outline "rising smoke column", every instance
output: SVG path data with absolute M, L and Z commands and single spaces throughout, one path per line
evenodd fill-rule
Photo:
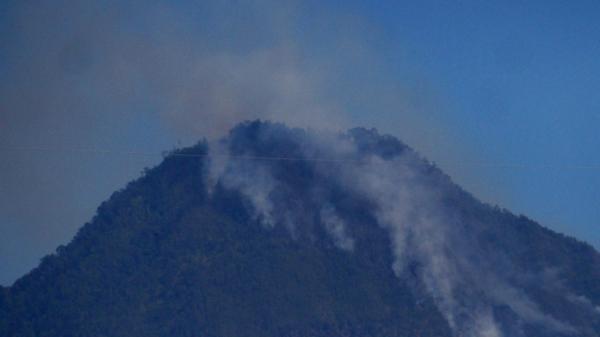
M 268 228 L 279 225 L 287 227 L 293 235 L 317 219 L 339 249 L 352 252 L 359 237 L 352 237 L 348 222 L 329 200 L 326 184 L 330 183 L 350 193 L 360 196 L 372 205 L 372 214 L 378 225 L 389 233 L 394 264 L 390 266 L 400 281 L 409 277 L 417 278 L 415 291 L 432 298 L 456 336 L 479 337 L 494 337 L 505 336 L 504 330 L 515 336 L 524 335 L 522 324 L 532 324 L 549 331 L 568 334 L 576 333 L 572 327 L 542 312 L 528 296 L 511 283 L 511 267 L 506 268 L 506 259 L 499 254 L 492 255 L 481 247 L 476 237 L 477 224 L 469 223 L 444 199 L 455 186 L 448 178 L 406 146 L 387 136 L 380 136 L 373 130 L 356 129 L 339 135 L 298 129 L 290 129 L 278 124 L 255 122 L 243 124 L 220 143 L 212 145 L 211 169 L 208 175 L 213 184 L 219 183 L 226 188 L 237 190 L 251 203 L 253 218 Z M 286 165 L 290 167 L 299 166 L 305 167 L 313 178 L 298 187 L 290 187 L 294 179 L 281 168 Z M 518 321 L 506 323 L 498 321 L 494 309 L 499 306 L 509 307 L 518 317 Z M 283 200 L 295 199 L 295 204 L 286 204 Z M 315 217 L 306 214 L 316 213 Z

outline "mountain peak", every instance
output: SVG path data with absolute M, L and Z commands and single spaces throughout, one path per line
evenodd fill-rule
M 590 247 L 546 229 L 530 220 L 479 202 L 401 141 L 372 129 L 356 128 L 338 134 L 295 128 L 272 122 L 250 121 L 237 125 L 221 140 L 171 152 L 163 161 L 101 205 L 95 218 L 81 229 L 73 241 L 42 261 L 39 267 L 0 293 L 0 336 L 98 336 L 578 336 L 600 336 L 600 256 Z

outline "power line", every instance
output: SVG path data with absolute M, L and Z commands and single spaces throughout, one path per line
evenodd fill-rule
M 224 153 L 207 153 L 155 152 L 151 152 L 127 150 L 112 150 L 92 148 L 54 148 L 32 147 L 0 147 L 0 151 L 7 152 L 31 152 L 54 153 L 69 153 L 92 154 L 110 155 L 141 156 L 149 157 L 164 156 L 200 158 L 217 157 L 246 160 L 275 161 L 299 161 L 320 162 L 343 163 L 366 163 L 366 161 L 341 158 L 299 157 L 273 156 L 236 155 Z M 537 164 L 503 163 L 467 162 L 445 162 L 448 164 L 464 166 L 497 168 L 520 169 L 575 169 L 600 170 L 600 164 L 564 164 L 560 165 L 554 164 Z
M 165 152 L 161 153 L 155 152 L 131 151 L 121 151 L 87 148 L 52 148 L 30 147 L 0 147 L 0 151 L 13 152 L 45 152 L 50 153 L 54 152 L 59 153 L 73 153 L 106 154 L 141 156 L 149 156 L 147 157 L 160 156 L 189 157 L 207 158 L 205 157 L 222 157 L 246 160 L 262 160 L 285 161 L 301 161 L 324 162 L 351 162 L 358 163 L 363 161 L 340 158 L 296 157 L 274 156 L 237 155 L 222 153 L 195 153 Z

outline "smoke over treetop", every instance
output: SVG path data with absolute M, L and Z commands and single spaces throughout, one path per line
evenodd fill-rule
M 502 224 L 489 224 L 471 216 L 472 209 L 491 208 L 480 204 L 454 184 L 441 172 L 393 137 L 380 135 L 374 130 L 354 129 L 345 134 L 325 136 L 315 132 L 298 129 L 290 130 L 283 125 L 257 122 L 250 122 L 234 128 L 225 142 L 232 155 L 264 156 L 266 160 L 240 161 L 232 158 L 222 173 L 213 173 L 225 187 L 239 190 L 247 198 L 255 219 L 271 226 L 278 223 L 289 229 L 296 236 L 324 212 L 334 212 L 341 221 L 338 225 L 338 234 L 343 233 L 343 241 L 360 244 L 360 238 L 354 238 L 352 217 L 345 218 L 351 210 L 338 210 L 336 203 L 331 200 L 331 191 L 342 190 L 370 206 L 367 212 L 375 223 L 388 231 L 394 260 L 391 267 L 398 277 L 417 276 L 424 292 L 431 296 L 455 333 L 462 336 L 480 336 L 525 335 L 525 326 L 535 326 L 546 333 L 574 334 L 578 331 L 568 323 L 562 322 L 540 308 L 521 288 L 537 286 L 517 281 L 517 266 L 502 246 L 491 246 L 482 242 L 486 235 L 503 230 Z M 518 319 L 512 322 L 498 321 L 498 307 L 507 307 Z M 321 224 L 338 244 L 340 239 L 325 222 Z M 276 158 L 290 158 L 299 160 L 280 163 Z M 539 266 L 539 273 L 553 265 Z
M 0 164 L 0 214 L 5 224 L 0 244 L 6 251 L 0 254 L 0 263 L 7 266 L 0 282 L 9 283 L 36 263 L 42 255 L 72 236 L 78 224 L 91 216 L 95 205 L 143 168 L 159 161 L 161 152 L 179 141 L 190 144 L 199 134 L 213 138 L 220 136 L 241 119 L 272 118 L 298 124 L 339 125 L 345 118 L 336 116 L 336 106 L 322 88 L 323 68 L 301 62 L 299 45 L 290 34 L 295 21 L 292 2 L 262 1 L 257 3 L 212 1 L 198 3 L 191 12 L 184 4 L 159 1 L 94 2 L 84 1 L 19 1 L 3 4 L 0 51 L 2 58 L 0 68 L 5 80 L 0 83 L 0 145 L 2 149 L 41 148 L 40 152 L 8 151 L 9 159 Z M 59 150 L 76 148 L 126 152 L 149 152 L 157 155 L 138 157 L 85 155 L 79 153 L 75 159 Z M 11 243 L 32 245 L 20 259 L 13 257 L 24 253 Z M 34 203 L 39 212 L 25 212 Z M 100 182 L 89 187 L 91 181 Z
M 361 127 L 341 134 L 287 127 L 282 124 L 256 121 L 239 124 L 221 141 L 204 141 L 194 147 L 175 151 L 160 164 L 103 203 L 94 219 L 83 227 L 72 242 L 44 260 L 38 269 L 21 279 L 0 298 L 0 333 L 9 335 L 98 333 L 110 336 L 138 330 L 140 335 L 339 336 L 400 336 L 420 334 L 428 336 L 598 336 L 600 293 L 600 256 L 591 247 L 545 229 L 530 220 L 478 202 L 435 167 L 397 139 Z M 114 315 L 115 308 L 133 318 L 125 322 Z

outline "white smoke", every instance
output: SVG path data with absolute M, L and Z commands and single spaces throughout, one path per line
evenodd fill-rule
M 343 250 L 350 251 L 354 250 L 354 240 L 347 232 L 346 226 L 344 222 L 335 212 L 335 210 L 330 207 L 323 207 L 320 213 L 322 221 L 327 231 L 334 241 L 336 246 Z
M 483 260 L 484 251 L 470 235 L 463 219 L 444 204 L 444 196 L 450 182 L 434 180 L 423 175 L 423 161 L 414 152 L 408 151 L 391 159 L 372 154 L 361 155 L 356 142 L 352 137 L 337 137 L 307 133 L 310 140 L 303 148 L 306 158 L 314 158 L 315 153 L 330 158 L 353 158 L 332 165 L 315 162 L 314 166 L 320 173 L 370 201 L 374 206 L 377 223 L 389 233 L 394 259 L 393 270 L 400 279 L 405 278 L 412 264 L 417 264 L 417 270 L 413 271 L 446 319 L 456 336 L 475 337 L 503 337 L 502 330 L 494 316 L 494 306 L 507 306 L 524 322 L 541 326 L 554 332 L 569 333 L 576 332 L 572 327 L 542 312 L 536 304 L 508 281 L 510 271 L 497 270 L 488 264 L 495 262 Z M 271 198 L 273 191 L 282 183 L 274 178 L 266 162 L 251 160 L 244 161 L 233 158 L 227 161 L 228 169 L 213 172 L 225 186 L 238 189 L 253 205 L 255 216 L 272 225 L 278 221 L 292 229 L 308 220 L 289 210 L 276 206 Z M 318 211 L 324 228 L 338 248 L 348 251 L 355 249 L 355 240 L 349 234 L 347 225 L 330 204 L 324 204 Z M 279 220 L 274 219 L 276 213 Z
M 218 183 L 222 184 L 224 188 L 238 190 L 250 200 L 254 211 L 253 213 L 254 219 L 260 222 L 267 227 L 272 227 L 276 224 L 273 215 L 275 210 L 270 195 L 277 183 L 271 176 L 267 167 L 258 164 L 250 160 L 232 158 L 224 154 L 226 149 L 216 143 L 209 150 L 211 154 L 210 166 L 207 175 L 207 185 L 209 194 L 212 194 L 213 190 Z
M 379 111 L 365 122 L 385 126 L 391 125 L 411 134 L 411 143 L 435 149 L 431 144 L 440 132 L 422 134 L 411 130 L 433 130 L 432 123 L 421 115 L 430 105 L 417 103 L 413 96 L 428 97 L 430 92 L 421 92 L 420 85 L 408 86 L 388 71 L 390 67 L 372 43 L 370 19 L 352 12 L 351 6 L 318 6 L 297 0 L 119 1 L 3 1 L 0 25 L 0 67 L 4 81 L 0 81 L 0 146 L 8 148 L 42 148 L 41 152 L 13 151 L 4 153 L 11 157 L 0 163 L 0 214 L 7 227 L 0 240 L 6 254 L 0 254 L 0 263 L 10 270 L 12 265 L 21 265 L 21 274 L 35 265 L 39 258 L 70 238 L 81 224 L 91 217 L 96 206 L 112 192 L 160 160 L 159 152 L 178 143 L 191 144 L 201 135 L 213 139 L 221 136 L 234 125 L 244 120 L 260 118 L 281 121 L 290 125 L 331 129 L 346 127 L 359 116 L 355 111 Z M 101 149 L 108 153 L 125 152 L 157 153 L 153 156 L 94 156 L 67 158 L 72 148 Z M 27 211 L 32 204 L 36 205 L 36 212 Z

